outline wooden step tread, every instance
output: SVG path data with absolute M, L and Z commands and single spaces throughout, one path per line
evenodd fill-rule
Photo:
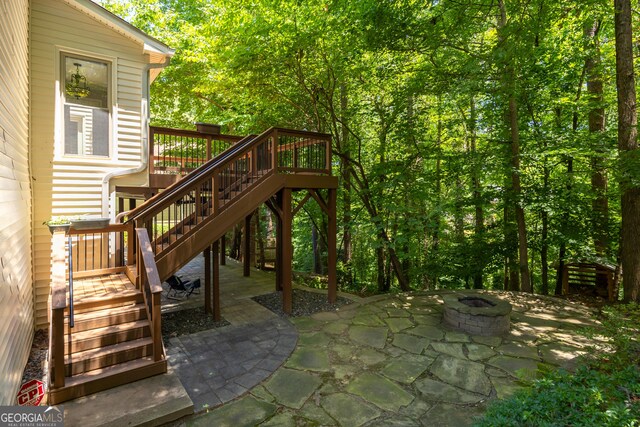
M 75 332 L 71 329 L 71 341 L 76 342 L 85 340 L 103 338 L 110 335 L 121 333 L 137 329 L 145 328 L 149 328 L 149 323 L 146 318 L 141 320 L 135 320 L 132 322 L 126 322 L 113 325 L 105 326 L 98 328 L 89 329 L 85 331 L 81 331 Z
M 65 365 L 80 363 L 85 361 L 135 349 L 154 344 L 151 337 L 144 338 L 125 342 L 103 347 L 77 352 L 65 357 Z
M 75 328 L 71 329 L 72 333 L 65 335 L 65 354 L 75 353 L 83 351 L 116 344 L 148 337 L 151 335 L 149 322 L 145 319 L 100 327 L 74 332 Z
M 100 380 L 119 373 L 123 373 L 146 366 L 154 364 L 152 356 L 149 356 L 113 365 L 65 378 L 65 387 L 73 387 L 91 381 Z
M 107 308 L 98 309 L 91 311 L 80 313 L 74 314 L 74 319 L 76 323 L 81 322 L 85 320 L 90 320 L 101 317 L 107 317 L 116 316 L 120 314 L 131 312 L 133 311 L 144 310 L 145 308 L 143 303 L 132 303 L 131 304 L 122 306 Z M 69 318 L 65 318 L 66 323 Z
M 149 322 L 145 319 L 143 320 L 138 320 L 130 322 L 126 322 L 102 327 L 95 328 L 83 331 L 74 332 L 72 328 L 71 340 L 78 341 L 88 339 L 92 339 L 103 336 L 117 333 L 140 328 L 149 327 Z
M 86 304 L 90 304 L 103 303 L 107 304 L 115 300 L 119 300 L 124 299 L 128 297 L 133 298 L 141 294 L 141 291 L 134 289 L 119 290 L 121 291 L 106 294 L 91 296 L 84 296 L 82 297 L 78 296 L 74 297 L 74 306 L 79 307 Z

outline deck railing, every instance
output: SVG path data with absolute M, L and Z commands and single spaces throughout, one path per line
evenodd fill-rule
M 243 138 L 238 136 L 209 133 L 204 132 L 151 126 L 149 134 L 149 174 L 185 175 L 221 153 Z
M 240 198 L 244 191 L 274 173 L 331 174 L 330 149 L 330 135 L 276 128 L 272 128 L 258 136 L 248 136 L 152 198 L 129 213 L 127 221 L 135 221 L 136 227 L 142 227 L 147 229 L 154 252 L 157 256 L 167 245 L 176 241 L 179 237 L 190 234 L 196 226 L 216 215 Z
M 78 278 L 95 276 L 104 274 L 124 272 L 126 265 L 134 263 L 133 246 L 127 243 L 133 238 L 131 224 L 111 224 L 103 228 L 78 230 L 71 228 L 68 233 L 71 239 L 71 258 L 73 277 Z

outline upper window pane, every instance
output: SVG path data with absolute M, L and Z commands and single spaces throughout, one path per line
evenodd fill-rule
M 71 57 L 65 57 L 65 94 L 66 102 L 90 107 L 94 107 L 108 109 L 108 95 L 109 71 L 107 63 Z

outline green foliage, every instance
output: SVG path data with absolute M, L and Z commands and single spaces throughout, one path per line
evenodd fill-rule
M 476 422 L 475 426 L 630 426 L 640 426 L 640 306 L 636 304 L 606 307 L 603 313 L 602 327 L 593 328 L 585 332 L 587 336 L 600 344 L 589 352 L 590 357 L 584 360 L 574 373 L 561 370 L 547 372 L 542 379 L 534 380 L 530 387 L 520 390 L 510 397 L 491 404 L 481 420 Z
M 598 366 L 604 370 L 615 370 L 625 366 L 632 365 L 640 366 L 640 304 L 631 303 L 623 305 L 608 306 L 603 309 L 601 327 L 587 329 L 584 334 L 596 342 L 604 341 L 603 348 L 594 347 L 590 353 L 595 359 Z
M 151 111 L 153 124 L 189 128 L 197 121 L 220 123 L 224 133 L 256 134 L 273 125 L 331 133 L 333 140 L 334 175 L 339 175 L 339 253 L 344 253 L 344 230 L 350 231 L 353 257 L 342 260 L 341 287 L 374 293 L 382 282 L 397 288 L 401 274 L 412 289 L 472 287 L 478 278 L 484 288 L 503 288 L 505 265 L 518 250 L 513 217 L 505 214 L 517 204 L 525 210 L 530 268 L 536 290 L 541 291 L 543 261 L 547 263 L 547 281 L 554 287 L 554 269 L 563 247 L 566 259 L 596 259 L 616 263 L 620 223 L 619 180 L 627 185 L 639 182 L 637 154 L 618 155 L 616 148 L 613 11 L 610 1 L 592 0 L 563 2 L 504 0 L 410 2 L 406 1 L 336 0 L 327 1 L 147 0 L 102 0 L 103 5 L 176 49 L 176 55 L 151 87 Z M 312 272 L 316 259 L 311 242 L 313 223 L 321 229 L 324 217 L 313 201 L 308 212 L 299 212 L 294 223 L 295 269 Z M 606 253 L 596 254 L 593 236 L 598 232 L 592 203 L 600 195 L 591 182 L 594 161 L 602 163 L 608 177 L 605 195 L 609 203 Z M 511 185 L 511 143 L 505 116 L 510 96 L 517 102 L 521 191 L 517 195 Z M 587 95 L 585 60 L 598 57 L 604 94 L 601 102 Z M 590 133 L 588 117 L 594 106 L 604 106 L 605 131 Z M 585 28 L 600 20 L 597 44 L 585 36 Z M 506 24 L 500 25 L 498 4 L 505 4 Z M 320 260 L 326 260 L 326 249 L 320 248 Z M 506 69 L 514 76 L 506 79 Z
M 563 370 L 551 372 L 542 379 L 534 381 L 531 388 L 520 390 L 509 398 L 489 406 L 482 419 L 474 423 L 476 427 L 489 426 L 593 426 L 630 427 L 640 425 L 640 369 L 636 366 L 629 366 L 611 373 L 602 372 L 584 365 L 573 374 Z

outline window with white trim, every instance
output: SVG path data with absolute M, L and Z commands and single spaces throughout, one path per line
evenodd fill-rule
M 108 157 L 110 154 L 110 119 L 111 115 L 110 102 L 110 79 L 111 67 L 109 62 L 67 55 L 63 55 L 62 60 L 64 83 L 62 90 L 64 102 L 64 155 L 97 156 Z

